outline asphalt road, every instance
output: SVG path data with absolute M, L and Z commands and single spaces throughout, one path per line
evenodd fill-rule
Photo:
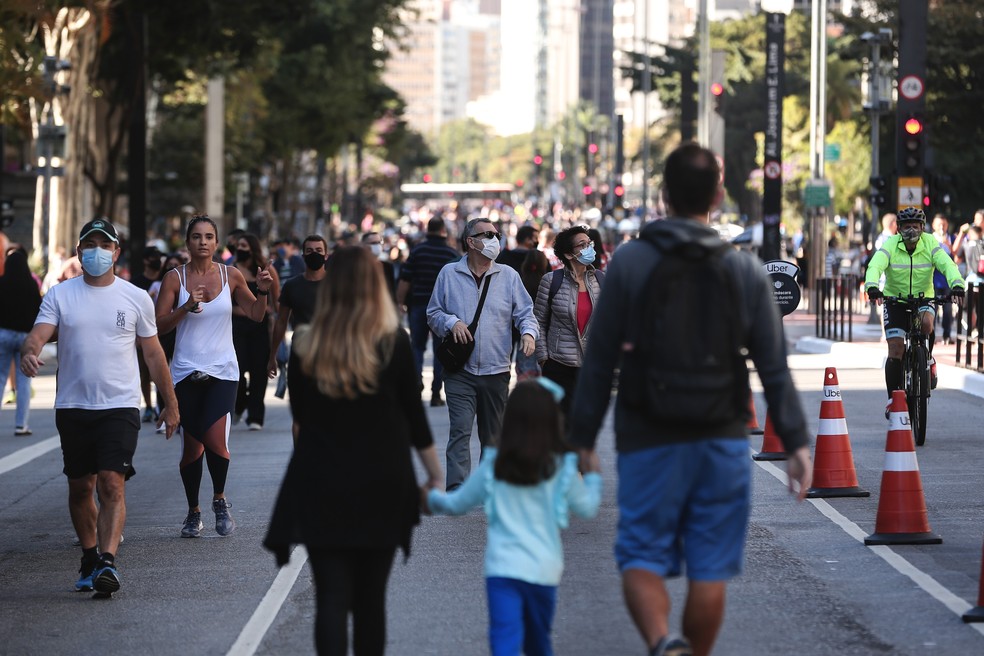
M 260 546 L 279 482 L 291 452 L 289 409 L 268 393 L 268 421 L 262 433 L 235 426 L 230 440 L 233 457 L 227 490 L 239 528 L 230 538 L 216 538 L 207 509 L 205 538 L 181 540 L 179 532 L 186 508 L 177 466 L 180 445 L 144 427 L 135 460 L 138 475 L 128 484 L 126 540 L 118 554 L 124 588 L 110 601 L 96 601 L 73 591 L 79 557 L 67 511 L 67 492 L 54 425 L 52 375 L 37 378 L 31 420 L 34 436 L 14 438 L 12 406 L 0 410 L 0 584 L 7 590 L 0 614 L 0 654 L 313 654 L 314 597 L 307 565 L 277 571 L 272 556 Z M 930 522 L 943 544 L 926 546 L 865 547 L 862 538 L 874 531 L 886 437 L 883 382 L 875 344 L 789 358 L 815 435 L 825 366 L 837 366 L 859 483 L 872 497 L 795 503 L 784 489 L 780 465 L 754 464 L 754 502 L 744 574 L 730 586 L 728 611 L 716 655 L 940 654 L 984 654 L 984 625 L 964 625 L 959 614 L 977 603 L 984 524 L 981 461 L 981 399 L 958 389 L 939 389 L 931 398 L 928 443 L 917 451 Z M 482 574 L 485 522 L 481 511 L 459 518 L 426 518 L 415 534 L 411 559 L 394 565 L 389 594 L 388 654 L 486 655 L 486 612 Z M 609 422 L 599 442 L 605 486 L 602 508 L 596 520 L 574 520 L 565 535 L 566 569 L 561 587 L 553 637 L 559 656 L 641 655 L 645 651 L 625 612 L 611 550 L 616 519 L 613 441 Z M 442 452 L 447 430 L 447 408 L 426 409 Z M 972 388 L 966 377 L 947 370 L 942 382 Z M 670 583 L 679 609 L 685 583 Z M 764 422 L 763 400 L 756 394 L 758 417 Z M 751 438 L 751 451 L 761 448 L 760 436 Z M 207 475 L 202 488 L 206 499 L 211 488 Z

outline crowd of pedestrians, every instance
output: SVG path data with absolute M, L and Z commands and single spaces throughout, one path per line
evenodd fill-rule
M 206 465 L 211 479 L 215 533 L 227 537 L 236 529 L 227 492 L 231 465 L 230 430 L 241 416 L 249 430 L 263 430 L 268 380 L 284 378 L 293 419 L 294 451 L 275 501 L 264 544 L 282 566 L 298 543 L 308 548 L 316 599 L 315 642 L 319 654 L 346 654 L 350 643 L 358 656 L 382 654 L 386 646 L 386 586 L 397 551 L 409 557 L 412 532 L 424 513 L 459 515 L 481 505 L 488 519 L 485 570 L 492 654 L 553 654 L 550 636 L 563 565 L 560 535 L 571 513 L 589 519 L 598 511 L 602 487 L 595 445 L 627 343 L 641 289 L 661 257 L 647 242 L 704 245 L 721 241 L 706 223 L 719 193 L 720 170 L 711 152 L 687 144 L 666 159 L 664 199 L 673 217 L 647 225 L 642 240 L 626 242 L 614 256 L 587 226 L 514 225 L 487 214 L 467 218 L 432 216 L 421 223 L 422 238 L 396 263 L 386 260 L 387 235 L 375 230 L 273 243 L 269 256 L 256 236 L 239 230 L 223 236 L 212 218 L 196 214 L 187 222 L 183 254 L 146 249 L 141 272 L 129 284 L 114 273 L 121 241 L 109 220 L 89 221 L 79 235 L 80 276 L 52 286 L 43 299 L 35 281 L 25 282 L 26 259 L 14 251 L 0 285 L 24 297 L 24 313 L 0 321 L 0 374 L 16 349 L 24 381 L 40 372 L 42 346 L 57 335 L 59 375 L 87 382 L 58 388 L 55 406 L 69 488 L 69 510 L 83 553 L 76 589 L 111 595 L 123 585 L 116 555 L 125 519 L 124 482 L 132 473 L 140 420 L 156 421 L 167 438 L 178 433 L 182 446 L 179 475 L 188 511 L 177 534 L 192 539 L 205 532 L 199 495 Z M 710 654 L 723 619 L 727 581 L 741 572 L 750 501 L 750 474 L 744 409 L 699 429 L 687 429 L 640 410 L 618 394 L 615 402 L 619 524 L 614 546 L 628 607 L 648 654 Z M 786 362 L 785 341 L 764 273 L 751 256 L 733 250 L 722 260 L 739 290 L 734 317 L 720 309 L 714 321 L 730 321 L 759 373 L 777 432 L 788 452 L 791 490 L 801 499 L 810 483 L 809 437 Z M 463 367 L 445 371 L 435 356 L 429 399 L 423 399 L 426 354 L 446 339 L 472 349 Z M 680 632 L 669 625 L 666 580 L 685 570 L 690 583 Z M 425 408 L 447 407 L 449 429 L 443 471 Z M 747 400 L 747 376 L 742 358 L 732 391 Z M 472 463 L 472 434 L 478 430 L 481 461 Z M 414 477 L 414 452 L 425 470 L 424 482 Z M 154 382 L 160 396 L 154 401 L 143 379 Z M 17 428 L 27 430 L 27 412 L 17 415 Z M 85 345 L 104 344 L 97 359 Z M 980 238 L 968 228 L 965 242 Z

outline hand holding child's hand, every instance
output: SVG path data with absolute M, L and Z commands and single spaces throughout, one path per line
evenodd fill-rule
M 600 472 L 600 460 L 597 453 L 594 449 L 579 449 L 579 468 L 582 473 L 595 472 Z

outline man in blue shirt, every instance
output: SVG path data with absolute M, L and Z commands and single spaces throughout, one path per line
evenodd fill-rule
M 446 461 L 447 490 L 459 487 L 471 471 L 470 449 L 469 444 L 473 425 L 477 417 L 479 439 L 483 448 L 495 444 L 508 392 L 510 374 L 513 325 L 521 334 L 521 347 L 525 355 L 533 354 L 538 336 L 538 325 L 533 313 L 533 303 L 517 272 L 511 268 L 497 264 L 501 236 L 490 221 L 479 218 L 468 221 L 463 232 L 464 257 L 443 267 L 439 274 L 427 308 L 427 324 L 442 339 L 450 333 L 459 344 L 475 340 L 475 348 L 462 370 L 444 376 L 450 424 Z M 474 318 L 486 277 L 491 281 L 475 335 L 469 332 L 468 325 Z

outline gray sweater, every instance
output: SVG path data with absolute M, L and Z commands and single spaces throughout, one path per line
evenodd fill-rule
M 651 244 L 636 240 L 619 247 L 607 269 L 604 288 L 593 315 L 591 332 L 569 418 L 571 445 L 582 448 L 593 448 L 611 397 L 613 377 L 619 366 L 633 304 L 637 302 L 643 285 L 649 278 L 658 261 L 659 253 Z M 733 276 L 736 288 L 742 299 L 740 319 L 746 347 L 763 385 L 772 423 L 788 453 L 810 442 L 800 401 L 787 365 L 783 328 L 767 278 L 758 259 L 745 253 L 733 251 L 725 255 L 724 264 Z M 682 432 L 661 427 L 646 415 L 633 410 L 617 397 L 615 412 L 616 448 L 624 452 L 675 442 L 690 441 L 707 437 L 744 437 L 747 433 L 746 422 L 737 420 L 711 430 Z M 690 241 L 720 240 L 715 231 L 702 223 L 687 219 L 669 219 L 646 224 L 644 231 L 653 231 L 661 243 L 674 244 Z
M 562 271 L 564 279 L 552 302 L 552 307 L 548 308 L 548 298 L 554 272 L 549 272 L 542 277 L 538 287 L 534 308 L 534 313 L 539 324 L 541 339 L 537 340 L 536 351 L 537 361 L 542 363 L 549 358 L 558 363 L 573 367 L 581 366 L 591 324 L 601 291 L 601 286 L 593 268 L 589 266 L 585 273 L 585 281 L 592 307 L 592 313 L 583 335 L 579 333 L 577 319 L 577 302 L 579 287 L 570 269 L 565 267 Z M 549 316 L 549 335 L 547 330 L 548 314 Z

